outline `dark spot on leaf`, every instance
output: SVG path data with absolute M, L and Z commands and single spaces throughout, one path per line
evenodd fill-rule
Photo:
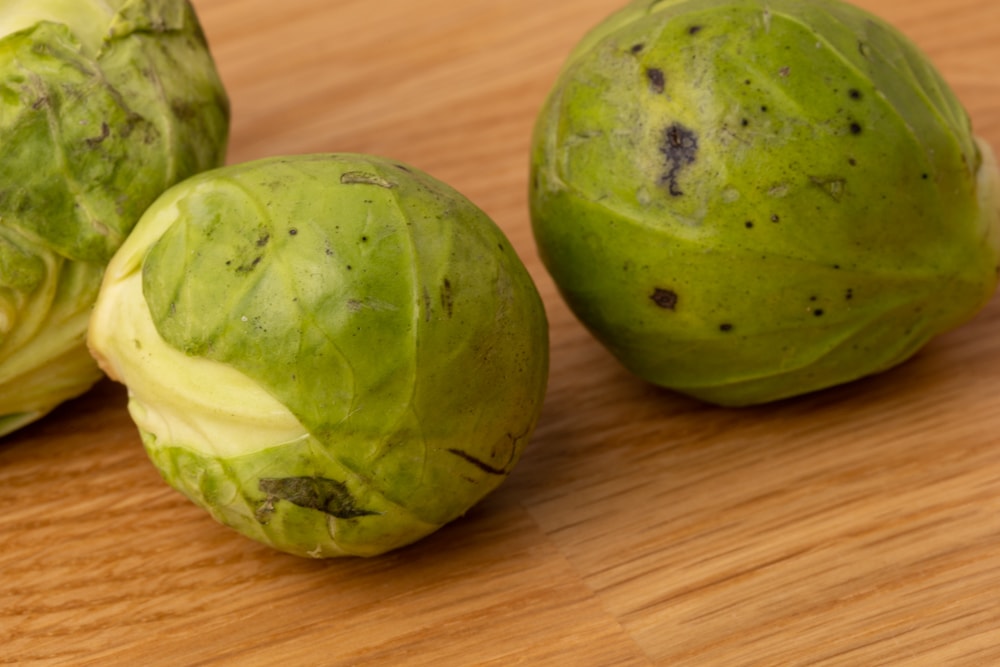
M 170 101 L 170 110 L 177 119 L 187 122 L 197 118 L 199 114 L 199 110 L 197 106 L 185 100 L 175 99 Z
M 468 462 L 488 474 L 495 475 L 507 475 L 507 470 L 493 466 L 490 464 L 477 458 L 465 451 L 455 448 L 446 450 L 450 453 Z
M 642 52 L 644 48 L 644 44 L 638 43 L 633 45 L 630 49 L 630 53 L 635 54 Z
M 729 332 L 733 330 L 733 325 L 730 323 L 723 323 L 719 325 L 719 330 L 723 332 Z
M 853 297 L 853 289 L 848 289 L 846 290 L 845 297 L 846 300 L 851 300 Z
M 851 89 L 847 92 L 850 98 L 855 100 L 859 100 L 862 98 L 862 94 L 859 90 L 855 89 Z
M 862 133 L 862 128 L 860 124 L 856 122 L 852 122 L 850 125 L 850 132 L 855 135 Z
M 747 229 L 749 229 L 753 228 L 754 224 L 752 221 L 746 221 L 744 224 Z
M 258 239 L 256 243 L 257 247 L 263 247 L 267 245 L 271 236 L 265 232 Z
M 927 180 L 929 177 L 930 176 L 926 173 L 924 173 L 920 176 L 923 180 Z
M 667 171 L 660 177 L 660 183 L 668 186 L 669 191 L 672 196 L 679 196 L 684 195 L 678 184 L 680 172 L 687 166 L 695 162 L 698 150 L 698 139 L 694 132 L 678 123 L 674 123 L 664 130 L 660 146 L 660 152 L 665 156 Z
M 440 300 L 442 308 L 446 311 L 447 317 L 451 318 L 453 314 L 453 302 L 452 287 L 448 278 L 445 278 L 440 289 Z
M 762 112 L 766 112 L 768 111 L 768 107 L 766 105 L 762 105 L 761 104 L 760 109 Z
M 776 223 L 780 221 L 780 217 L 776 214 L 775 214 L 771 216 L 771 221 Z
M 790 67 L 788 66 L 783 66 L 785 67 L 780 68 L 778 73 L 781 77 L 786 78 L 790 75 Z
M 825 312 L 821 309 L 816 309 L 813 311 L 813 315 L 817 317 L 822 316 Z
M 657 287 L 655 288 L 650 298 L 657 306 L 664 309 L 675 310 L 678 302 L 678 295 L 674 291 Z
M 703 28 L 703 26 L 699 25 L 694 25 L 688 28 L 688 34 L 693 35 L 695 35 L 699 33 Z
M 85 142 L 88 147 L 92 149 L 95 148 L 103 142 L 110 134 L 110 127 L 106 122 L 102 122 L 100 135 L 86 139 Z
M 745 118 L 744 117 L 741 121 L 741 125 L 746 128 L 749 124 L 749 120 Z
M 288 232 L 289 236 L 295 236 L 299 233 L 298 232 L 297 228 L 290 228 Z
M 646 71 L 646 75 L 649 82 L 649 87 L 652 92 L 656 94 L 663 93 L 665 88 L 665 76 L 662 70 L 655 68 L 648 68 Z
M 252 272 L 256 267 L 262 260 L 263 256 L 257 256 L 249 262 L 241 265 L 237 267 L 236 272 L 240 274 L 244 274 Z
M 857 162 L 855 158 L 850 158 L 849 157 L 848 162 L 851 166 L 856 166 Z
M 360 508 L 344 483 L 323 477 L 290 477 L 286 478 L 260 478 L 259 483 L 259 490 L 267 495 L 256 511 L 258 522 L 265 523 L 274 509 L 274 505 L 279 501 L 286 501 L 303 508 L 316 510 L 341 519 L 347 519 L 378 514 L 377 512 Z

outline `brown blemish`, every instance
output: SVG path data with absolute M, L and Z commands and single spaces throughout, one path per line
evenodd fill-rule
M 665 88 L 665 76 L 662 70 L 655 68 L 646 68 L 646 76 L 648 80 L 650 90 L 656 94 L 660 94 L 664 92 Z
M 658 307 L 670 310 L 675 310 L 678 302 L 678 294 L 672 290 L 656 287 L 650 297 L 650 298 Z

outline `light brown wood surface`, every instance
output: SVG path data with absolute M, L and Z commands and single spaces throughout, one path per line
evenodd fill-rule
M 751 409 L 715 409 L 644 384 L 626 373 L 571 317 L 537 259 L 527 217 L 527 151 L 533 118 L 573 42 L 621 3 L 617 0 L 194 0 L 234 105 L 230 163 L 287 152 L 344 151 L 376 153 L 402 159 L 454 185 L 488 212 L 508 234 L 539 284 L 551 322 L 552 364 L 546 407 L 528 451 L 507 483 L 465 517 L 412 547 L 379 558 L 312 561 L 279 554 L 223 528 L 164 484 L 147 459 L 125 409 L 125 391 L 107 381 L 34 425 L 0 441 L 0 664 L 133 665 L 1000 665 L 1000 304 L 995 300 L 974 321 L 936 340 L 906 365 L 883 375 L 804 398 Z M 966 105 L 979 134 L 1000 149 L 1000 4 L 995 0 L 860 0 L 862 5 L 889 19 L 927 51 Z

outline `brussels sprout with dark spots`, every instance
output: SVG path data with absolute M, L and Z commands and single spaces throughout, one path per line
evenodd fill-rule
M 144 211 L 163 190 L 190 175 L 223 164 L 228 133 L 228 101 L 192 6 L 182 0 L 8 0 L 0 4 L 0 324 L 0 436 L 43 416 L 63 401 L 85 392 L 101 375 L 84 344 L 87 324 L 105 265 Z
M 150 456 L 168 482 L 225 524 L 278 549 L 304 556 L 373 555 L 413 542 L 464 513 L 505 479 L 518 460 L 539 416 L 547 381 L 548 345 L 546 315 L 532 280 L 502 232 L 483 212 L 448 186 L 411 167 L 375 157 L 339 154 L 267 159 L 201 174 L 169 190 L 152 206 L 110 264 L 93 317 L 89 342 L 108 374 L 129 386 L 129 407 Z
M 570 56 L 537 121 L 532 152 L 531 214 L 541 257 L 573 312 L 631 371 L 652 382 L 719 404 L 738 405 L 766 402 L 850 381 L 900 364 L 933 337 L 969 319 L 991 298 L 998 277 L 998 176 L 991 148 L 974 137 L 966 112 L 924 54 L 892 27 L 858 8 L 832 0 L 636 0 L 586 35 Z

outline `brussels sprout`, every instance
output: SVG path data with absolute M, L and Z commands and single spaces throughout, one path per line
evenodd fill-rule
M 167 187 L 196 172 L 219 166 L 223 162 L 228 129 L 228 102 L 192 7 L 182 0 L 7 0 L 0 5 L 0 272 L 0 436 L 44 415 L 58 404 L 87 390 L 101 375 L 85 346 L 86 327 L 105 265 L 147 206 Z
M 103 368 L 129 388 L 129 407 L 150 457 L 168 482 L 223 523 L 278 549 L 303 556 L 374 555 L 413 542 L 459 516 L 505 479 L 518 460 L 540 413 L 548 371 L 547 322 L 535 285 L 504 235 L 483 212 L 448 186 L 408 166 L 371 156 L 335 154 L 272 158 L 207 172 L 170 189 L 150 208 L 110 264 L 93 317 L 89 341 Z
M 533 227 L 541 257 L 573 312 L 627 368 L 648 381 L 726 406 L 766 402 L 850 381 L 898 365 L 933 337 L 969 319 L 991 298 L 998 275 L 998 194 L 996 165 L 989 147 L 974 138 L 966 112 L 926 57 L 893 28 L 862 10 L 831 0 L 636 0 L 587 34 L 570 56 L 537 121 L 533 142 L 531 203 Z

